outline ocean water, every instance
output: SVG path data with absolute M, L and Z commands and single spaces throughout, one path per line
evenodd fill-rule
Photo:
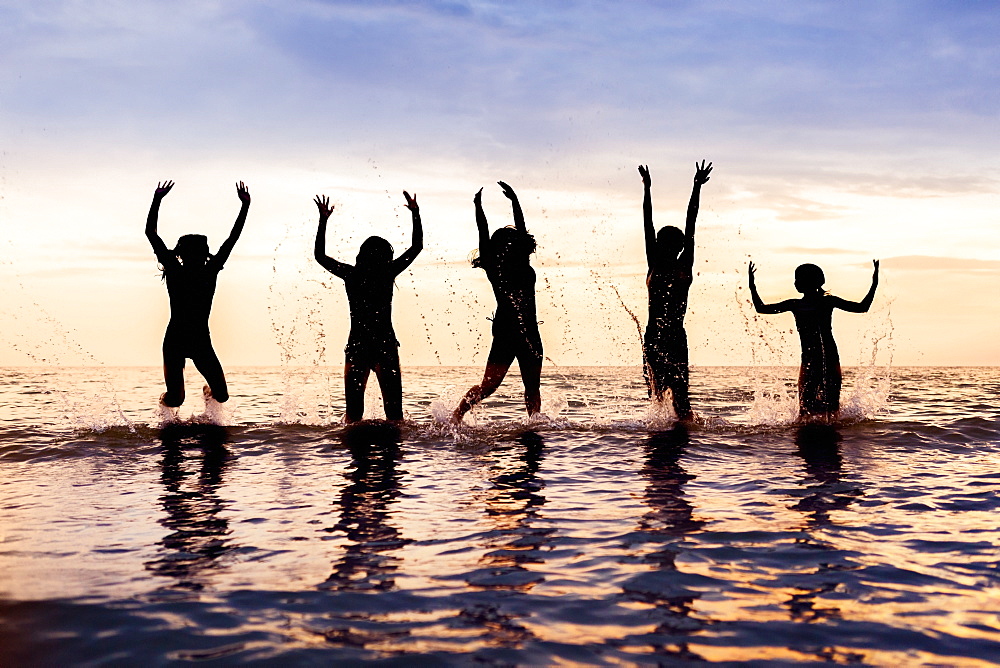
M 375 422 L 347 429 L 339 425 L 343 389 L 337 369 L 229 369 L 233 400 L 224 409 L 204 404 L 190 371 L 188 401 L 175 424 L 164 425 L 155 404 L 161 389 L 158 369 L 58 368 L 38 366 L 0 371 L 0 665 L 351 665 L 612 665 L 857 663 L 871 665 L 990 665 L 1000 659 L 1000 368 L 908 368 L 847 370 L 841 424 L 796 426 L 793 368 L 693 368 L 692 396 L 701 421 L 689 430 L 675 429 L 668 411 L 649 406 L 639 368 L 545 368 L 542 420 L 526 422 L 516 374 L 458 430 L 438 422 L 482 371 L 476 368 L 404 368 L 406 424 L 398 434 Z M 378 417 L 376 390 L 367 397 L 372 417 Z

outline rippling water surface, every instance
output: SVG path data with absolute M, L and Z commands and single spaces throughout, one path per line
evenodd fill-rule
M 805 427 L 794 426 L 793 369 L 700 368 L 692 371 L 693 401 L 702 421 L 688 431 L 673 429 L 669 415 L 649 409 L 639 368 L 549 368 L 542 389 L 547 420 L 526 424 L 515 376 L 458 431 L 437 423 L 481 370 L 466 368 L 404 369 L 407 422 L 400 436 L 376 423 L 347 430 L 336 424 L 342 402 L 341 380 L 321 370 L 238 369 L 229 373 L 234 399 L 224 428 L 198 416 L 161 428 L 154 406 L 161 389 L 156 369 L 7 369 L 0 374 L 0 661 L 7 665 L 243 663 L 327 664 L 368 662 L 485 665 L 841 662 L 880 665 L 984 665 L 1000 658 L 1000 528 L 1000 368 L 914 368 L 846 374 L 843 424 Z

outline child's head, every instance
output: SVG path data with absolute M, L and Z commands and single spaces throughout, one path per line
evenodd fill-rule
M 512 262 L 527 262 L 531 254 L 535 252 L 537 246 L 534 236 L 510 226 L 497 229 L 490 238 L 490 248 L 499 263 Z M 473 266 L 480 267 L 481 263 L 477 257 L 473 262 Z
M 826 278 L 821 268 L 816 265 L 807 263 L 797 267 L 795 271 L 795 281 L 794 283 L 796 290 L 804 294 L 821 290 Z
M 662 258 L 669 259 L 676 259 L 680 254 L 684 247 L 685 237 L 684 233 L 678 228 L 674 226 L 664 226 L 658 231 L 656 239 L 656 247 L 658 255 Z
M 210 256 L 208 244 L 206 236 L 198 234 L 188 234 L 180 237 L 174 249 L 174 253 L 181 261 L 183 265 L 188 266 L 204 265 Z
M 376 236 L 370 236 L 362 245 L 356 257 L 356 267 L 366 269 L 376 269 L 391 264 L 393 257 L 393 248 L 389 242 L 383 238 Z

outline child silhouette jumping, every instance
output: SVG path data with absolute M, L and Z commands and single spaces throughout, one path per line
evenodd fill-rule
M 374 370 L 381 389 L 386 420 L 397 422 L 403 421 L 401 376 L 397 341 L 392 324 L 392 298 L 395 278 L 411 264 L 423 248 L 423 231 L 416 197 L 404 191 L 403 195 L 411 212 L 413 228 L 411 247 L 394 260 L 393 249 L 388 240 L 372 235 L 362 245 L 356 257 L 355 266 L 340 262 L 326 255 L 325 240 L 328 220 L 333 210 L 327 196 L 317 196 L 314 200 L 319 211 L 319 221 L 315 245 L 315 259 L 324 268 L 344 280 L 349 306 L 351 327 L 345 352 L 345 386 L 346 408 L 345 422 L 352 423 L 362 420 L 364 411 L 364 394 L 370 374 Z
M 180 407 L 185 399 L 184 370 L 186 359 L 191 359 L 208 384 L 203 389 L 206 398 L 210 397 L 221 403 L 228 401 L 229 395 L 223 369 L 212 344 L 208 323 L 219 274 L 230 255 L 244 227 L 250 203 L 250 194 L 242 181 L 236 185 L 241 208 L 229 236 L 214 256 L 210 254 L 207 239 L 204 235 L 192 234 L 181 236 L 174 249 L 168 249 L 157 233 L 158 213 L 161 201 L 174 186 L 173 180 L 158 183 L 148 215 L 145 232 L 159 262 L 162 266 L 170 303 L 170 316 L 162 346 L 166 391 L 159 399 L 163 405 L 173 408 Z
M 535 289 L 536 274 L 530 264 L 530 257 L 537 247 L 534 237 L 527 231 L 521 206 L 513 189 L 504 182 L 498 182 L 504 194 L 511 202 L 515 226 L 499 228 L 490 236 L 487 221 L 482 206 L 482 188 L 474 196 L 475 213 L 479 237 L 479 255 L 472 263 L 474 267 L 484 269 L 493 289 L 497 304 L 492 326 L 493 340 L 482 381 L 467 392 L 454 412 L 451 419 L 458 424 L 471 408 L 492 394 L 500 385 L 513 362 L 517 358 L 525 391 L 525 404 L 529 417 L 539 413 L 541 408 L 540 382 L 543 354 L 536 312 Z

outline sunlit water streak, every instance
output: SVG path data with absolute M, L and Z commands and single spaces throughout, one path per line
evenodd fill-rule
M 347 431 L 337 423 L 343 398 L 337 371 L 315 366 L 300 369 L 230 369 L 233 399 L 223 416 L 207 413 L 191 380 L 182 422 L 159 429 L 157 369 L 20 368 L 0 374 L 0 664 L 152 664 L 208 660 L 223 664 L 397 662 L 516 664 L 648 664 L 682 662 L 855 662 L 882 665 L 986 665 L 1000 656 L 997 511 L 1000 504 L 1000 369 L 847 369 L 843 402 L 849 418 L 835 427 L 793 425 L 795 368 L 697 368 L 692 371 L 692 399 L 702 421 L 688 432 L 671 429 L 669 414 L 650 410 L 639 368 L 547 368 L 543 389 L 545 420 L 526 423 L 516 374 L 458 430 L 437 421 L 482 372 L 477 368 L 404 368 L 406 423 L 400 439 L 377 425 Z M 376 416 L 379 397 L 374 383 L 366 402 Z

